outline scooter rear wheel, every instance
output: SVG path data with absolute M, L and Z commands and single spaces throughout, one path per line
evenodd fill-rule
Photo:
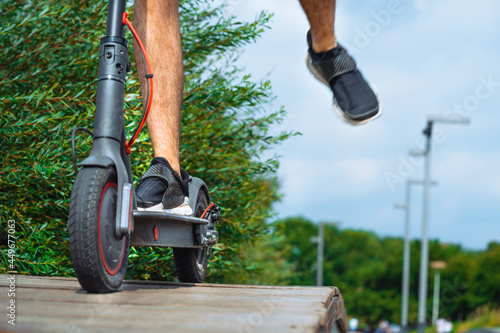
M 117 202 L 117 178 L 114 168 L 89 168 L 84 168 L 79 172 L 73 187 L 69 212 L 68 230 L 72 262 L 77 277 L 82 287 L 90 293 L 103 293 L 116 291 L 120 286 L 124 278 L 127 265 L 130 242 L 129 236 L 120 238 L 115 237 L 115 222 Z
M 179 280 L 181 282 L 200 283 L 204 281 L 206 275 L 208 263 L 207 254 L 207 247 L 201 248 L 173 248 L 174 261 L 176 273 Z M 199 191 L 196 203 L 196 207 L 193 216 L 200 217 L 209 204 L 209 200 L 204 191 Z

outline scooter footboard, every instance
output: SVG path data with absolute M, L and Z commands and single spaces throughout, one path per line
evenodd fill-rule
M 145 212 L 135 211 L 134 214 L 135 229 L 131 236 L 131 246 L 164 247 L 202 248 L 197 243 L 195 239 L 195 229 L 200 226 L 204 226 L 209 224 L 209 220 L 186 216 L 156 212 Z

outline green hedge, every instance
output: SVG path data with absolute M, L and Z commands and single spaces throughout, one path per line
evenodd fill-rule
M 0 198 L 1 222 L 0 251 L 3 261 L 7 262 L 6 220 L 16 219 L 17 248 L 16 269 L 23 274 L 74 276 L 70 258 L 66 225 L 71 188 L 75 176 L 72 168 L 70 135 L 73 128 L 79 126 L 92 129 L 96 82 L 99 38 L 104 35 L 107 6 L 100 1 L 55 1 L 28 2 L 19 0 L 5 0 L 1 2 L 0 49 L 1 56 L 0 75 L 3 79 L 0 83 Z M 248 249 L 265 243 L 268 229 L 266 219 L 272 214 L 271 204 L 279 199 L 277 182 L 273 174 L 278 166 L 278 159 L 261 160 L 260 154 L 294 134 L 285 132 L 275 135 L 269 133 L 270 125 L 279 123 L 285 115 L 284 109 L 272 110 L 269 82 L 255 82 L 235 66 L 234 62 L 243 46 L 255 40 L 266 27 L 271 15 L 261 13 L 254 22 L 241 23 L 226 15 L 223 7 L 212 7 L 210 1 L 187 1 L 180 6 L 186 79 L 182 114 L 181 165 L 191 174 L 203 178 L 211 189 L 212 197 L 224 210 L 219 230 L 222 239 L 215 249 L 215 258 L 210 265 L 208 281 L 227 282 L 248 282 L 252 279 L 271 283 L 259 274 L 258 263 L 248 267 L 252 256 Z M 170 249 L 137 248 L 131 250 L 127 278 L 170 280 L 175 279 Z M 126 89 L 126 126 L 129 134 L 135 128 L 142 112 L 137 74 L 134 70 L 129 76 Z M 136 180 L 145 170 L 153 156 L 147 131 L 143 131 L 132 150 L 133 172 Z M 80 159 L 88 154 L 92 140 L 80 133 L 77 148 Z M 7 271 L 2 264 L 0 273 Z

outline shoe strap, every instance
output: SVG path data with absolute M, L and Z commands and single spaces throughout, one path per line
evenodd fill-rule
M 180 185 L 178 180 L 174 175 L 172 171 L 166 166 L 161 163 L 156 163 L 151 165 L 141 178 L 139 179 L 138 184 L 139 184 L 148 178 L 155 178 L 164 180 L 168 185 L 167 189 L 163 197 L 170 194 L 184 198 L 185 195 L 183 193 Z
M 327 82 L 330 83 L 332 79 L 349 72 L 354 72 L 356 69 L 356 62 L 346 51 L 340 53 L 334 57 L 326 59 L 319 61 L 312 61 L 312 63 L 320 73 L 323 78 L 327 79 Z
M 169 169 L 169 168 L 164 165 L 160 163 L 154 163 L 156 164 L 152 164 L 139 180 L 138 182 L 139 184 L 143 181 L 148 178 L 158 178 L 163 180 L 170 184 L 177 181 L 172 173 Z

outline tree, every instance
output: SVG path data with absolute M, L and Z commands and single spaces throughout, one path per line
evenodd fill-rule
M 1 0 L 0 51 L 2 55 L 0 93 L 1 108 L 0 125 L 0 208 L 2 212 L 2 236 L 6 230 L 6 219 L 15 219 L 18 238 L 16 269 L 25 274 L 74 275 L 70 260 L 66 224 L 70 193 L 74 176 L 71 163 L 70 134 L 75 126 L 92 128 L 95 95 L 99 37 L 103 36 L 107 7 L 102 2 L 79 0 L 70 2 L 51 0 L 40 2 L 13 0 Z M 248 246 L 258 237 L 267 234 L 266 218 L 271 215 L 271 204 L 279 198 L 274 173 L 278 166 L 278 159 L 260 160 L 261 153 L 286 139 L 293 133 L 270 134 L 269 125 L 280 122 L 285 113 L 284 109 L 270 110 L 269 103 L 272 99 L 269 82 L 255 82 L 235 66 L 234 62 L 243 46 L 255 40 L 265 29 L 271 15 L 261 13 L 254 22 L 241 23 L 225 15 L 223 7 L 212 7 L 210 0 L 181 2 L 180 16 L 186 75 L 182 125 L 181 165 L 193 175 L 204 179 L 212 192 L 212 199 L 224 209 L 219 231 L 221 240 L 215 249 L 215 259 L 211 264 L 208 280 L 246 282 L 248 274 L 244 266 Z M 127 278 L 174 279 L 170 249 L 137 248 L 131 250 Z M 137 75 L 134 70 L 127 81 L 125 114 L 128 134 L 136 127 L 142 110 Z M 131 155 L 135 180 L 145 171 L 153 154 L 145 130 L 137 140 Z M 82 157 L 89 153 L 92 141 L 83 135 L 78 137 L 77 152 Z M 0 247 L 2 258 L 6 259 L 6 242 L 2 241 Z
M 317 246 L 310 241 L 310 238 L 318 236 L 318 228 L 310 221 L 302 217 L 293 217 L 276 222 L 276 231 L 283 236 L 284 247 L 289 247 L 289 252 L 284 254 L 290 268 L 294 274 L 284 284 L 297 285 L 315 285 L 315 274 Z
M 349 229 L 343 230 L 327 225 L 324 234 L 324 248 L 323 279 L 324 285 L 337 286 L 343 295 L 348 315 L 357 317 L 364 323 L 375 326 L 382 317 L 397 323 L 400 321 L 403 242 L 402 238 L 380 237 L 370 232 Z M 486 251 L 476 252 L 465 251 L 458 245 L 441 243 L 436 240 L 430 240 L 429 254 L 430 260 L 445 260 L 448 264 L 447 268 L 442 272 L 440 313 L 446 317 L 462 319 L 479 307 L 489 305 L 494 308 L 499 306 L 498 267 L 500 267 L 500 245 L 492 242 Z M 313 285 L 316 272 L 316 245 L 310 242 L 310 238 L 318 234 L 318 226 L 305 218 L 292 217 L 277 222 L 276 232 L 284 236 L 279 246 L 291 249 L 284 253 L 289 266 L 293 269 L 293 274 L 286 279 L 283 284 Z M 416 324 L 417 319 L 417 303 L 420 256 L 420 241 L 411 241 L 411 262 L 409 323 Z M 429 283 L 429 295 L 433 293 L 432 274 Z M 431 312 L 432 297 L 428 297 L 428 308 Z
M 494 308 L 500 308 L 500 287 L 499 283 L 500 279 L 500 244 L 495 242 L 489 243 L 488 250 L 479 254 L 477 265 L 478 269 L 474 279 L 474 283 L 470 287 L 470 291 L 476 298 L 476 303 L 472 305 L 474 309 L 484 305 L 490 305 Z

